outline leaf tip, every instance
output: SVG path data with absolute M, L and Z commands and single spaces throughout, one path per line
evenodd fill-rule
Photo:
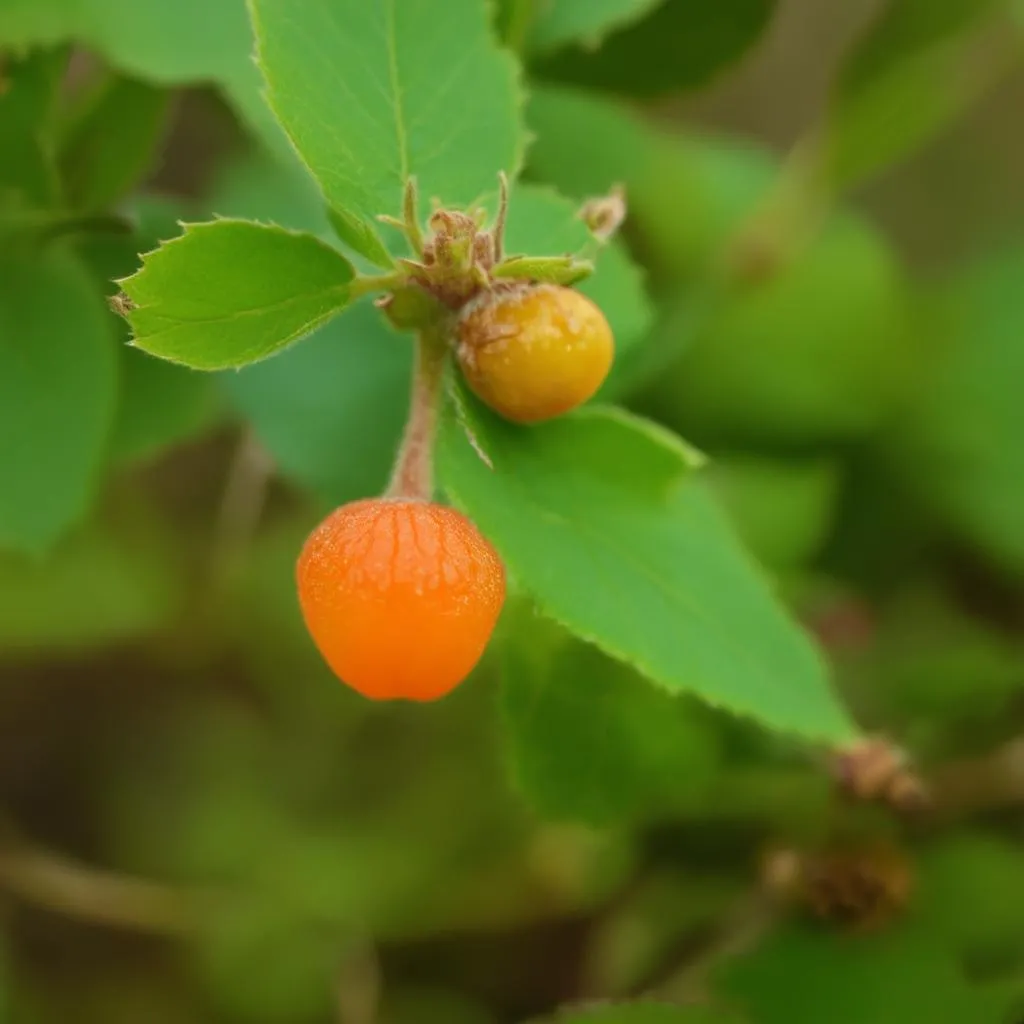
M 108 298 L 108 306 L 114 313 L 126 319 L 128 318 L 131 312 L 138 308 L 136 302 L 124 291 L 119 291 Z M 115 282 L 120 286 L 123 282 Z

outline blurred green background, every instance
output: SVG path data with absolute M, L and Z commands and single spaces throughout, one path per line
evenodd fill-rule
M 756 1024 L 1015 1024 L 1024 991 L 1024 68 L 997 22 L 971 51 L 970 69 L 1005 63 L 928 142 L 827 200 L 804 177 L 799 157 L 817 129 L 845 53 L 883 5 L 865 0 L 780 2 L 734 65 L 659 85 L 672 57 L 654 53 L 621 85 L 557 52 L 532 63 L 527 179 L 580 199 L 625 182 L 632 212 L 623 237 L 651 292 L 610 394 L 672 428 L 712 456 L 707 473 L 748 548 L 826 650 L 857 721 L 907 747 L 934 790 L 935 808 L 919 823 L 837 799 L 819 760 L 747 722 L 637 684 L 635 675 L 512 603 L 491 653 L 468 683 L 436 706 L 374 706 L 343 689 L 322 665 L 298 618 L 291 573 L 302 538 L 331 505 L 381 489 L 403 417 L 410 352 L 367 305 L 353 308 L 299 347 L 244 371 L 202 376 L 124 348 L 125 330 L 101 300 L 179 220 L 237 214 L 330 234 L 318 197 L 269 129 L 246 57 L 242 4 L 183 4 L 166 27 L 138 29 L 156 48 L 66 30 L 40 6 L 0 0 L 0 212 L 0 352 L 15 339 L 40 358 L 0 363 L 0 448 L 13 474 L 0 482 L 0 1018 L 15 1024 L 523 1024 L 568 1003 L 656 991 L 737 1008 Z M 761 864 L 766 850 L 856 849 L 898 847 L 913 879 L 911 897 L 871 930 L 837 924 L 829 898 L 817 913 L 770 903 Z M 20 262 L 20 227 L 46 199 L 48 164 L 26 178 L 20 149 L 46 117 L 30 85 L 55 66 L 60 124 L 55 164 L 81 221 L 117 217 L 122 229 L 58 225 L 69 241 L 30 276 Z M 25 403 L 42 443 L 36 456 L 15 458 Z M 866 917 L 889 899 L 884 877 L 867 898 Z

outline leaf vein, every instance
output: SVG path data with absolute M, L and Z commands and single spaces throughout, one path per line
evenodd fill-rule
M 404 116 L 401 86 L 399 79 L 394 0 L 386 0 L 385 7 L 386 29 L 386 45 L 387 49 L 389 81 L 392 93 L 392 100 L 399 157 L 399 173 L 403 182 L 409 178 L 409 157 L 407 147 L 408 141 L 404 128 Z

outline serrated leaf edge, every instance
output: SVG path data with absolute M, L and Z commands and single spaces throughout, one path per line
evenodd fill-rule
M 216 215 L 212 220 L 195 222 L 178 220 L 183 232 L 174 238 L 159 242 L 156 247 L 139 255 L 141 266 L 130 275 L 113 281 L 134 305 L 126 313 L 126 317 L 135 332 L 133 316 L 136 312 L 153 308 L 153 304 L 138 304 L 129 285 L 145 273 L 152 257 L 193 237 L 198 233 L 220 224 L 246 225 L 314 242 L 316 246 L 332 255 L 348 268 L 351 277 L 331 288 L 347 294 L 349 285 L 355 276 L 355 268 L 344 254 L 310 232 L 284 227 L 275 223 Z M 311 320 L 284 338 L 273 351 L 256 359 L 243 362 L 222 362 L 200 365 L 182 360 L 154 350 L 133 336 L 130 346 L 173 364 L 208 372 L 230 369 L 238 369 L 277 354 L 313 332 L 347 308 L 347 303 L 343 303 L 322 315 Z
M 789 735 L 797 736 L 830 748 L 857 739 L 859 731 L 839 699 L 835 698 L 837 714 L 846 719 L 846 731 L 826 732 L 804 729 L 779 722 L 739 703 L 715 699 L 691 685 L 673 686 L 663 682 L 643 658 L 626 652 L 552 610 L 548 602 L 526 585 L 525 590 L 539 612 L 580 640 L 593 646 L 607 655 L 633 668 L 653 685 L 670 694 L 687 693 L 706 705 Z M 621 423 L 635 426 L 654 441 L 685 458 L 686 444 L 673 433 L 617 407 L 596 405 L 584 407 L 572 414 L 573 418 L 609 417 Z M 735 555 L 742 559 L 750 573 L 766 591 L 766 596 L 773 601 L 771 581 L 765 571 L 730 532 Z M 811 655 L 819 665 L 824 683 L 831 690 L 829 673 L 823 653 L 797 622 L 792 627 L 803 633 Z M 472 510 L 454 487 L 446 481 L 445 492 L 452 503 L 467 515 L 472 515 Z M 509 565 L 511 572 L 522 580 L 523 575 L 518 566 Z M 654 429 L 645 429 L 645 423 Z
M 131 274 L 112 281 L 134 298 L 123 286 L 142 274 L 150 257 L 180 243 L 199 232 L 218 224 L 229 224 L 257 227 L 270 231 L 314 241 L 319 247 L 331 253 L 347 264 L 352 274 L 350 280 L 355 277 L 355 268 L 344 254 L 311 232 L 282 226 L 272 221 L 262 221 L 253 219 L 222 216 L 215 213 L 210 221 L 191 221 L 177 220 L 176 223 L 183 229 L 182 234 L 166 240 L 160 240 L 154 248 L 137 255 L 143 265 Z

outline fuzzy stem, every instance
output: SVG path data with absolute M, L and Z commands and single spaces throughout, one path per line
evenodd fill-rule
M 390 484 L 386 492 L 388 496 L 429 500 L 433 497 L 433 450 L 444 375 L 447 347 L 444 329 L 438 324 L 420 330 L 417 340 L 417 352 L 411 394 L 409 415 Z
M 358 275 L 349 283 L 349 293 L 353 300 L 374 292 L 389 291 L 404 284 L 406 275 L 401 272 L 396 272 L 380 275 Z

